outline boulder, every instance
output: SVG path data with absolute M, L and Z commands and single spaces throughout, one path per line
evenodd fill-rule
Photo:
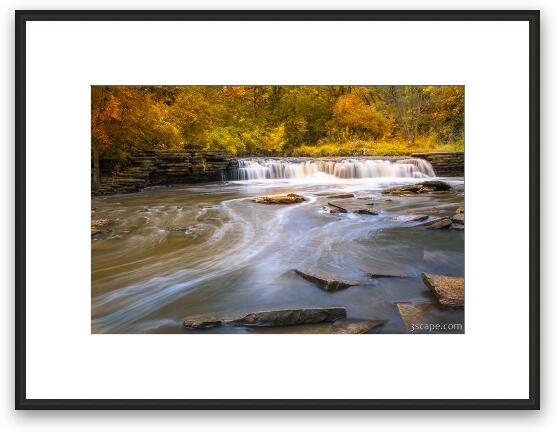
M 457 277 L 441 275 L 437 275 L 426 273 L 422 273 L 422 279 L 426 286 L 430 288 L 436 297 L 440 305 L 445 308 L 464 308 L 464 277 Z
M 333 278 L 332 276 L 319 275 L 309 272 L 296 269 L 295 268 L 295 272 L 302 277 L 318 286 L 320 288 L 326 291 L 336 291 L 346 289 L 352 286 L 360 284 L 358 281 L 342 280 Z
M 433 180 L 429 181 L 423 181 L 419 183 L 415 184 L 398 186 L 387 189 L 382 192 L 385 195 L 395 195 L 410 196 L 415 194 L 419 194 L 443 191 L 448 191 L 452 189 L 452 186 L 445 182 L 437 180 Z
M 346 309 L 341 307 L 333 307 L 331 308 L 310 308 L 298 309 L 278 310 L 253 312 L 239 318 L 225 320 L 223 324 L 235 326 L 281 326 L 310 324 L 328 322 L 333 322 L 339 319 L 346 318 Z
M 257 203 L 266 204 L 290 204 L 299 203 L 305 201 L 305 199 L 303 196 L 292 193 L 286 195 L 268 196 L 263 196 L 254 198 L 253 201 Z

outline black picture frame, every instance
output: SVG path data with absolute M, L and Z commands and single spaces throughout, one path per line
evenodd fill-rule
M 344 410 L 369 409 L 539 409 L 540 405 L 540 12 L 536 10 L 492 10 L 472 11 L 468 10 L 436 11 L 372 11 L 368 10 L 334 11 L 173 11 L 169 10 L 151 11 L 76 11 L 23 10 L 15 12 L 15 247 L 15 409 L 143 409 L 147 410 L 192 409 L 340 409 Z M 528 21 L 529 27 L 529 271 L 529 399 L 314 399 L 214 399 L 28 399 L 26 393 L 26 183 L 26 22 L 31 21 L 210 21 L 446 21 Z

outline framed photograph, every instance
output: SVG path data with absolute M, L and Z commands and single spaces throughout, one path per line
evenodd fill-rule
M 16 11 L 16 375 L 15 404 L 17 409 L 539 409 L 539 11 Z

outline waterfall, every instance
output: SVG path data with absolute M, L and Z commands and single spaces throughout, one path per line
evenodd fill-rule
M 435 173 L 430 163 L 421 159 L 410 158 L 406 159 L 390 160 L 354 158 L 350 159 L 316 159 L 302 160 L 298 159 L 290 160 L 286 158 L 280 159 L 265 159 L 251 158 L 239 160 L 238 168 L 230 173 L 230 180 L 291 179 L 301 179 L 311 177 L 321 173 L 344 179 L 351 178 L 367 178 L 396 177 L 415 178 L 434 177 Z

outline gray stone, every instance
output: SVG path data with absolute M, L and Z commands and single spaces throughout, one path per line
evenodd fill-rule
M 360 284 L 358 281 L 354 281 L 337 279 L 331 276 L 319 275 L 309 272 L 296 269 L 295 268 L 295 272 L 302 277 L 318 286 L 320 288 L 326 291 L 336 291 L 346 289 L 352 286 Z

